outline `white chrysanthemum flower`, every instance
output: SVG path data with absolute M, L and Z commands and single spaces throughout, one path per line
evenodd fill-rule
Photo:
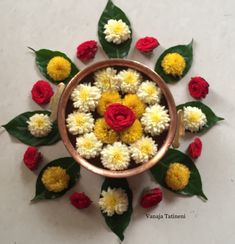
M 130 160 L 129 150 L 128 147 L 120 142 L 116 142 L 111 145 L 107 145 L 101 152 L 101 161 L 104 167 L 109 169 L 112 170 L 123 170 L 127 168 L 128 168 Z
M 109 20 L 108 20 L 107 24 L 104 25 L 104 32 L 106 41 L 115 43 L 116 44 L 120 44 L 125 41 L 131 38 L 131 32 L 128 25 L 120 19 L 121 20 L 117 20 L 111 19 Z
M 101 94 L 100 90 L 96 87 L 89 84 L 80 84 L 75 88 L 71 94 L 71 98 L 73 102 L 74 107 L 79 109 L 79 111 L 84 112 L 94 111 L 99 99 L 101 95 Z
M 195 107 L 188 106 L 183 108 L 184 115 L 183 117 L 185 129 L 190 131 L 192 132 L 196 132 L 203 128 L 206 125 L 207 121 L 206 115 L 202 112 L 202 110 L 196 107 Z
M 44 137 L 48 135 L 51 132 L 52 128 L 52 122 L 49 117 L 50 116 L 43 114 L 39 114 L 37 113 L 32 116 L 31 116 L 27 122 L 28 126 L 28 129 L 33 136 L 36 137 Z
M 98 203 L 99 203 L 100 208 L 102 211 L 104 213 L 111 217 L 112 216 L 115 214 L 121 215 L 128 210 L 128 204 L 129 206 L 128 197 L 124 189 L 120 188 L 116 188 L 110 189 L 112 188 L 108 187 L 107 191 L 103 190 L 102 189 L 101 196 Z
M 153 139 L 149 137 L 143 137 L 137 141 L 130 146 L 130 153 L 132 158 L 134 159 L 137 164 L 146 162 L 156 154 L 157 150 L 157 146 Z
M 76 148 L 78 153 L 83 157 L 87 159 L 93 158 L 99 155 L 100 152 L 102 147 L 102 142 L 97 139 L 94 133 L 88 133 L 76 138 Z
M 137 89 L 138 89 L 139 85 L 142 81 L 142 75 L 138 72 L 135 70 L 131 69 L 127 69 L 127 70 L 120 71 L 118 75 L 117 76 L 119 80 L 120 84 L 120 85 L 122 92 L 129 93 L 136 93 Z
M 147 80 L 143 82 L 142 82 L 138 89 L 137 94 L 140 99 L 144 102 L 148 104 L 152 104 L 159 103 L 161 98 L 161 91 L 159 87 L 157 87 L 156 83 L 152 81 Z
M 93 118 L 91 113 L 85 113 L 77 111 L 72 112 L 74 113 L 69 114 L 66 120 L 68 129 L 71 134 L 75 135 L 87 133 L 92 131 L 94 127 L 94 118 Z
M 118 71 L 113 68 L 110 67 L 106 68 L 99 70 L 94 73 L 94 80 L 95 80 L 94 84 L 99 88 L 100 88 L 102 92 L 109 90 L 111 90 L 115 91 L 119 90 L 119 81 L 116 76 L 117 72 Z
M 170 119 L 168 112 L 168 110 L 163 106 L 158 105 L 160 104 L 156 104 L 146 108 L 145 112 L 142 117 L 141 120 L 141 122 L 144 127 L 145 132 L 150 133 L 152 136 L 159 135 L 166 129 L 167 129 L 169 125 Z

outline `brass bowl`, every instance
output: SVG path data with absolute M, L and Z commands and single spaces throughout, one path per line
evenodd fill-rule
M 160 76 L 152 70 L 146 66 L 138 62 L 129 60 L 121 59 L 111 59 L 109 60 L 101 61 L 87 67 L 81 71 L 76 75 L 71 80 L 66 87 L 60 99 L 58 107 L 58 125 L 60 134 L 63 142 L 65 146 L 74 159 L 80 164 L 87 169 L 95 173 L 106 177 L 117 178 L 124 178 L 136 175 L 141 173 L 152 167 L 154 165 L 163 157 L 172 143 L 175 135 L 177 124 L 177 116 L 175 103 L 172 95 L 167 86 Z M 78 154 L 75 148 L 75 136 L 70 135 L 67 130 L 66 125 L 66 120 L 67 114 L 72 112 L 72 103 L 69 98 L 72 91 L 80 82 L 84 82 L 91 81 L 92 75 L 94 72 L 102 68 L 110 67 L 111 66 L 117 69 L 126 68 L 131 68 L 136 70 L 140 72 L 145 78 L 150 80 L 155 81 L 160 88 L 162 92 L 163 96 L 162 103 L 168 108 L 170 117 L 171 118 L 170 125 L 167 131 L 163 135 L 159 136 L 157 140 L 158 146 L 158 151 L 156 155 L 150 160 L 146 163 L 138 165 L 132 164 L 131 168 L 121 171 L 114 171 L 103 168 L 102 164 L 97 160 L 89 160 L 93 162 L 89 162 Z

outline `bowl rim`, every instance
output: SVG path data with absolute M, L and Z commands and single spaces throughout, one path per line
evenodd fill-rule
M 172 143 L 175 135 L 177 124 L 177 114 L 174 99 L 168 87 L 161 77 L 154 71 L 145 65 L 137 61 L 130 60 L 126 59 L 109 59 L 107 60 L 100 61 L 86 67 L 82 70 L 77 73 L 69 82 L 66 86 L 61 96 L 58 106 L 58 126 L 60 135 L 63 142 L 66 148 L 73 158 L 80 164 L 88 170 L 92 172 L 106 177 L 115 178 L 125 178 L 139 174 L 154 166 L 165 154 Z M 167 136 L 161 147 L 157 152 L 155 156 L 147 162 L 138 166 L 137 167 L 120 171 L 114 171 L 98 167 L 94 165 L 79 155 L 69 139 L 65 121 L 65 114 L 68 101 L 71 93 L 75 86 L 84 78 L 91 73 L 99 69 L 105 68 L 111 66 L 117 66 L 131 68 L 136 70 L 144 74 L 152 80 L 156 82 L 165 97 L 168 106 L 169 114 L 171 119 L 169 128 Z

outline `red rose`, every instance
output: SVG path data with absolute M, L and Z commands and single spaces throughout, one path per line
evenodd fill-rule
M 116 131 L 121 131 L 131 126 L 134 122 L 136 118 L 134 112 L 129 108 L 128 107 L 118 103 L 113 103 L 107 107 L 105 113 L 104 112 L 104 117 L 106 122 L 110 127 Z
M 209 85 L 206 80 L 201 77 L 197 76 L 199 77 L 195 77 L 191 78 L 191 79 L 188 85 L 189 92 L 192 97 L 196 99 L 198 99 L 205 98 L 208 93 L 209 89 Z
M 29 146 L 25 152 L 23 158 L 24 163 L 30 170 L 34 170 L 37 169 L 39 163 L 42 158 L 41 154 L 38 150 L 37 148 L 30 146 Z
M 153 37 L 143 37 L 145 38 L 140 38 L 136 43 L 135 47 L 140 51 L 146 53 L 150 52 L 158 46 L 159 46 L 159 44 L 158 40 Z
M 81 209 L 89 207 L 92 202 L 88 196 L 86 196 L 84 192 L 81 193 L 75 192 L 70 196 L 70 201 L 73 206 L 79 209 Z
M 193 142 L 189 145 L 188 150 L 189 155 L 193 158 L 195 159 L 199 157 L 201 155 L 202 147 L 202 140 L 201 142 L 200 138 L 196 137 L 198 138 L 195 138 Z
M 156 205 L 160 202 L 161 202 L 162 198 L 162 192 L 160 188 L 156 188 L 152 189 L 143 194 L 140 201 L 140 205 L 144 208 L 148 208 L 152 207 Z
M 97 42 L 93 40 L 88 41 L 84 42 L 77 47 L 77 58 L 78 58 L 82 61 L 88 61 L 94 58 L 98 49 L 97 44 Z
M 51 86 L 48 82 L 43 80 L 38 80 L 33 86 L 32 91 L 31 89 L 32 99 L 38 104 L 45 104 L 49 102 L 51 97 L 53 96 L 53 91 Z

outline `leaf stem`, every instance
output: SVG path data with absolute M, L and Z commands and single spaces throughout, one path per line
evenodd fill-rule
M 30 47 L 28 47 L 29 49 L 36 53 L 36 50 Z

